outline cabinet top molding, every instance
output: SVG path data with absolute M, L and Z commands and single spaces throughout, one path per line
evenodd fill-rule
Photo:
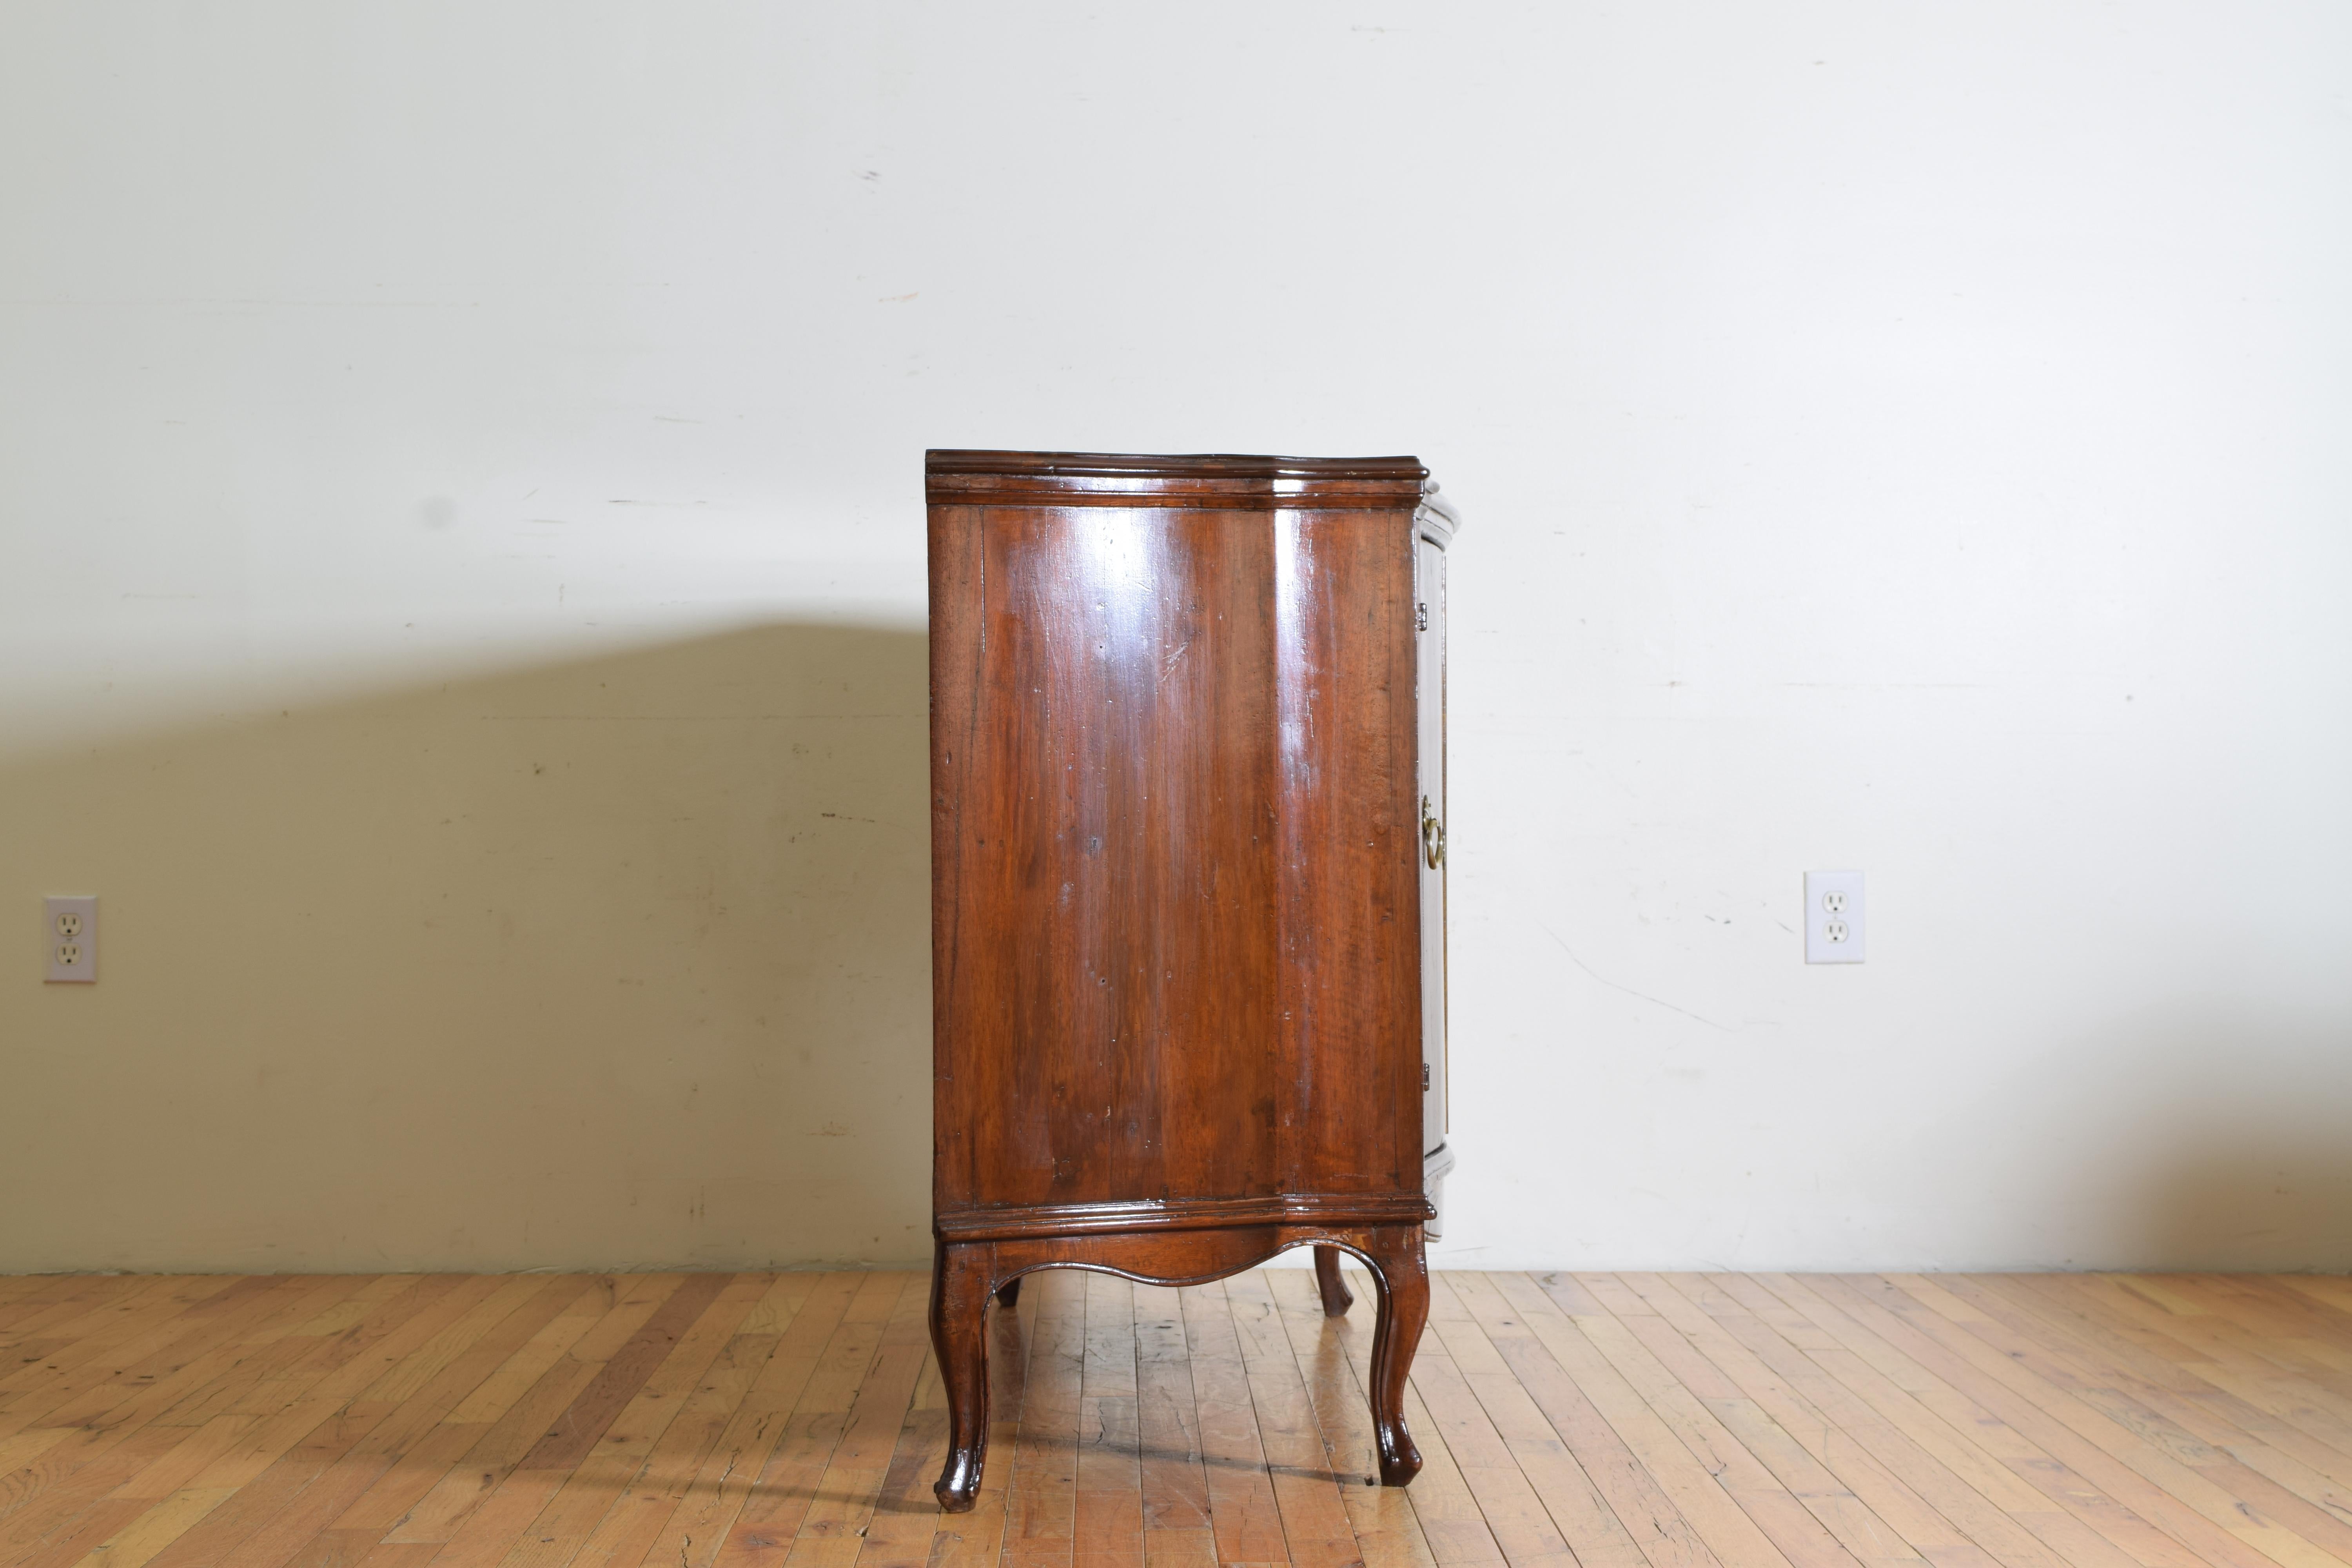
M 935 505 L 1148 505 L 1171 503 L 1193 507 L 1253 510 L 1278 507 L 1387 510 L 1413 504 L 1430 489 L 1427 468 L 1414 456 L 1316 458 L 1245 455 L 1154 455 L 932 449 L 926 456 L 927 500 Z

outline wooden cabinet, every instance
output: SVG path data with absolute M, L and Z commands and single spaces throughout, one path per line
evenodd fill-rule
M 1035 1268 L 1074 1265 L 1160 1283 L 1205 1282 L 1301 1245 L 1316 1246 L 1327 1310 L 1346 1310 L 1339 1255 L 1361 1258 L 1377 1285 L 1371 1394 L 1384 1482 L 1404 1484 L 1421 1464 L 1400 1412 L 1406 1373 L 1426 1314 L 1424 1162 L 1451 1162 L 1444 1144 L 1443 562 L 1452 526 L 1419 461 L 939 451 L 929 457 L 935 1014 L 933 1334 L 950 1405 L 950 1453 L 936 1491 L 950 1510 L 971 1506 L 987 1432 L 984 1310 Z

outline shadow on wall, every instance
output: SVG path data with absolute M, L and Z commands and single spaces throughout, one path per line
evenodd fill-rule
M 929 1250 L 927 647 L 918 632 L 781 625 L 108 748 L 0 773 L 0 822 L 41 826 L 0 834 L 0 888 L 12 899 L 93 891 L 102 898 L 100 984 L 43 986 L 30 939 L 0 984 L 6 1092 L 0 1099 L 0 1271 L 94 1269 L 259 1271 L 765 1267 L 926 1261 Z
M 2140 1254 L 2160 1267 L 2181 1271 L 2342 1271 L 2352 1268 L 2352 1139 L 2346 1131 L 2352 1113 L 2352 1041 L 2341 1033 L 2288 1028 L 2266 1030 L 2256 1038 L 2214 1030 L 2209 1050 L 2215 1070 L 2201 1094 L 2179 1100 L 2172 1128 L 2160 1131 L 2142 1163 L 2137 1205 L 2144 1227 Z
M 2178 998 L 2124 1018 L 2071 1055 L 1991 1087 L 1955 1113 L 1949 1131 L 1976 1128 L 1987 1188 L 2016 1223 L 2012 1239 L 1993 1242 L 2023 1268 L 2080 1268 L 2147 1271 L 2344 1271 L 2352 1259 L 2352 1041 L 2337 1016 L 2297 1012 L 2261 996 Z
M 2333 1148 L 2317 1142 L 2282 1146 L 2250 1131 L 2249 1137 L 2233 1144 L 2180 1150 L 2150 1187 L 2152 1230 L 2147 1255 L 2174 1271 L 2341 1272 L 2352 1267 L 2352 1148 L 2345 1147 L 2340 1131 Z

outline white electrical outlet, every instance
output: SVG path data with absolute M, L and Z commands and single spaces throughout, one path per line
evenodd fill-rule
M 1805 961 L 1809 963 L 1859 963 L 1864 960 L 1864 874 L 1859 871 L 1828 871 L 1805 873 Z
M 51 897 L 45 900 L 44 937 L 47 958 L 47 981 L 62 983 L 93 983 L 96 978 L 97 943 L 97 899 L 93 897 Z

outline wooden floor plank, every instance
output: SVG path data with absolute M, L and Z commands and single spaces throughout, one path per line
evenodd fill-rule
M 633 1568 L 640 1562 L 702 1568 L 714 1559 L 783 1435 L 787 1420 L 863 1281 L 859 1275 L 837 1272 L 817 1277 L 786 1275 L 746 1320 L 747 1333 L 756 1325 L 775 1331 L 775 1346 L 697 1471 L 667 1489 L 676 1501 L 647 1541 L 633 1553 L 623 1541 L 609 1542 L 604 1558 L 614 1568 Z
M 1143 1557 L 1154 1568 L 1215 1568 L 1217 1561 L 1199 1422 L 1179 1290 L 1171 1288 L 1136 1284 L 1131 1290 L 1139 1466 L 1138 1478 Z
M 2070 1451 L 2087 1472 L 2112 1478 L 2118 1494 L 2140 1513 L 2209 1561 L 2260 1562 L 2259 1558 L 2320 1568 L 2338 1559 L 2294 1529 L 2252 1506 L 2252 1492 L 2230 1485 L 2231 1478 L 2208 1475 L 2194 1461 L 2203 1446 L 2109 1388 L 2095 1388 L 2041 1344 L 1930 1279 L 1916 1276 L 1891 1276 L 1876 1286 L 1874 1297 L 1948 1347 L 2084 1445 Z M 2221 1538 L 2234 1538 L 2254 1552 L 2231 1552 Z M 2207 1449 L 2204 1458 L 2224 1458 Z
M 1760 1313 L 1779 1314 L 1774 1326 L 1785 1333 L 1811 1332 L 1851 1348 L 1903 1385 L 1952 1432 L 1962 1435 L 1972 1452 L 1951 1457 L 1956 1467 L 1989 1461 L 1971 1475 L 1979 1489 L 2002 1499 L 2005 1507 L 2065 1561 L 2168 1564 L 2197 1560 L 2103 1488 L 2049 1450 L 2029 1415 L 2023 1431 L 2014 1421 L 2019 1412 L 1998 1398 L 1986 1404 L 1987 1390 L 1952 1365 L 1902 1324 L 1852 1300 L 1831 1300 L 1807 1288 L 1817 1281 L 1761 1277 L 1727 1282 L 1728 1287 Z M 1829 1363 L 1835 1352 L 1808 1349 L 1814 1360 Z
M 2352 1336 L 2333 1315 L 2295 1292 L 2273 1289 L 2259 1278 L 2209 1274 L 2163 1276 L 2163 1284 L 2187 1300 L 2205 1304 L 2210 1310 L 2272 1345 L 2293 1352 L 2311 1365 L 2337 1373 L 2352 1372 Z
M 181 1382 L 204 1378 L 227 1350 L 216 1343 L 169 1375 L 156 1372 L 114 1385 L 142 1362 L 68 1400 L 52 1418 L 77 1426 L 83 1436 L 42 1456 L 53 1468 L 47 1484 L 15 1500 L 0 1531 L 0 1561 L 30 1539 L 79 1538 L 88 1526 L 89 1496 L 129 1481 L 184 1440 L 186 1429 L 154 1416 L 179 1397 Z M 236 1493 L 222 1505 L 240 1521 L 271 1506 L 268 1490 L 247 1485 L 377 1371 L 363 1356 L 377 1341 L 354 1335 L 331 1347 L 335 1358 L 320 1368 L 322 1389 L 305 1405 L 258 1406 L 248 1414 L 263 1416 L 187 1480 L 195 1489 L 228 1488 Z M 241 1328 L 265 1345 L 354 1281 L 286 1280 L 281 1289 L 250 1293 L 234 1304 L 226 1291 L 200 1305 L 196 1312 L 235 1305 L 215 1314 L 232 1333 Z M 96 1510 L 124 1523 L 153 1504 L 152 1500 L 108 1495 Z M 439 1324 L 421 1314 L 402 1313 L 397 1331 L 419 1339 Z M 463 1282 L 473 1295 L 488 1294 L 494 1279 Z M 206 1335 L 175 1341 L 182 1353 L 202 1347 Z M 229 1381 L 241 1388 L 252 1378 L 236 1373 Z M 221 1517 L 215 1510 L 205 1517 L 208 1527 Z M 62 1538 L 57 1531 L 66 1521 L 74 1521 Z
M 1752 1279 L 1730 1277 L 1720 1281 L 1721 1294 L 1736 1305 L 1709 1310 L 1739 1344 L 1823 1415 L 1839 1411 L 1857 1434 L 1880 1439 L 1873 1448 L 1921 1495 L 1933 1495 L 1948 1518 L 1966 1519 L 1971 1541 L 2006 1560 L 2035 1562 L 2035 1541 L 2058 1563 L 2094 1568 L 2120 1568 L 2137 1561 L 2017 1473 L 2014 1463 L 2039 1463 L 2046 1457 L 1987 1412 L 1857 1327 L 1839 1321 L 1844 1339 L 1800 1314 Z M 1998 1510 L 2009 1523 L 1982 1511 L 1978 1498 Z M 1865 1408 L 1884 1425 L 1874 1433 Z M 2081 1496 L 2098 1501 L 2087 1487 Z
M 0 1437 L 38 1426 L 93 1426 L 114 1408 L 138 1400 L 140 1418 L 151 1417 L 160 1406 L 151 1396 L 162 1386 L 179 1393 L 196 1382 L 209 1382 L 227 1368 L 208 1352 L 229 1345 L 234 1360 L 251 1359 L 255 1347 L 270 1342 L 269 1326 L 291 1322 L 285 1315 L 341 1292 L 343 1282 L 288 1278 L 237 1281 L 227 1289 L 186 1310 L 170 1323 L 106 1362 L 65 1363 L 55 1377 L 26 1390 L 0 1412 Z
M 598 1431 L 585 1455 L 567 1463 L 560 1453 L 550 1468 L 566 1471 L 561 1485 L 499 1561 L 507 1568 L 560 1568 L 578 1554 L 688 1406 L 736 1335 L 737 1329 L 770 1285 L 762 1276 L 742 1276 L 728 1280 L 690 1320 L 684 1289 L 665 1307 L 674 1310 L 663 1331 L 674 1331 L 667 1351 L 643 1383 Z M 750 1370 L 737 1379 L 731 1368 L 719 1373 L 721 1389 L 738 1397 L 750 1380 Z M 599 1418 L 592 1409 L 578 1418 L 594 1424 Z M 449 1552 L 443 1556 L 461 1562 L 464 1554 Z
M 412 1426 L 384 1470 L 323 1532 L 341 1536 L 371 1531 L 379 1536 L 402 1525 L 413 1510 L 495 1430 L 494 1425 L 545 1375 L 547 1368 L 613 1307 L 611 1281 L 573 1278 L 552 1279 L 548 1292 L 512 1315 L 438 1379 L 457 1394 L 456 1401 L 421 1429 Z
M 1290 1561 L 1297 1563 L 1347 1563 L 1356 1560 L 1356 1544 L 1341 1495 L 1343 1480 L 1333 1467 L 1297 1362 L 1263 1271 L 1253 1271 L 1224 1281 L 1226 1298 L 1255 1416 L 1259 1440 L 1271 1472 Z
M 2095 1387 L 2041 1343 L 1928 1279 L 1894 1275 L 1876 1290 L 1877 1298 L 2053 1422 L 2071 1436 L 2052 1441 L 2090 1475 L 2104 1477 L 2126 1504 L 2208 1561 L 2259 1561 L 2244 1553 L 2231 1553 L 2212 1532 L 2232 1537 L 2274 1562 L 2322 1567 L 2336 1559 L 2296 1530 L 2252 1506 L 2257 1491 L 2231 1484 L 2236 1478 L 2209 1475 L 2196 1461 L 2227 1459 L 2112 1387 Z M 2267 1501 L 2273 1489 L 2245 1475 Z
M 402 1374 L 428 1366 L 445 1371 L 450 1359 L 484 1336 L 530 1298 L 508 1280 L 483 1293 L 468 1279 L 414 1314 L 360 1355 L 340 1354 L 334 1340 L 319 1341 L 317 1359 L 303 1363 L 315 1375 L 275 1413 L 247 1439 L 192 1478 L 192 1486 L 236 1485 L 238 1492 L 171 1543 L 154 1560 L 164 1568 L 205 1568 L 218 1563 L 278 1568 L 373 1483 L 390 1463 L 392 1450 L 384 1442 L 369 1440 L 389 1423 L 400 1431 L 409 1400 L 444 1403 L 454 1395 L 432 1382 L 411 1385 Z M 408 1391 L 406 1400 L 366 1397 L 389 1378 Z
M 1790 1400 L 1775 1408 L 1754 1399 L 1693 1337 L 1713 1333 L 1715 1326 L 1656 1274 L 1622 1275 L 1620 1281 L 1651 1310 L 1623 1319 L 1649 1362 L 1637 1371 L 1630 1361 L 1618 1363 L 1630 1375 L 1650 1380 L 1643 1393 L 1661 1410 L 1679 1396 L 1692 1401 L 1772 1475 L 1780 1495 L 1803 1508 L 1858 1561 L 1921 1561 L 1931 1548 L 1950 1558 L 1961 1554 L 1969 1539 L 1867 1454 L 1830 1447 L 1810 1448 L 1788 1423 L 1810 1429 L 1820 1418 Z
M 731 1283 L 724 1275 L 670 1276 L 649 1313 L 616 1345 L 600 1325 L 583 1339 L 578 1353 L 609 1352 L 569 1403 L 557 1412 L 487 1497 L 447 1533 L 446 1543 L 433 1561 L 446 1568 L 493 1568 L 527 1538 L 527 1533 L 559 1498 L 625 1415 L 639 1407 L 639 1394 L 671 1366 L 682 1346 L 692 1355 L 713 1355 L 724 1334 L 698 1337 L 694 1331 Z
M 1975 1282 L 1956 1279 L 1944 1282 L 1952 1295 L 1979 1310 L 2000 1331 L 1989 1340 L 2021 1363 L 2038 1366 L 2053 1383 L 2204 1478 L 2200 1507 L 2224 1527 L 2260 1545 L 2245 1530 L 2263 1515 L 2335 1556 L 2352 1561 L 2352 1489 L 2271 1445 L 2211 1405 L 2187 1395 L 2194 1376 L 2049 1310 L 2046 1298 L 2003 1288 L 2004 1281 Z
M 2336 1517 L 2352 1519 L 2352 1453 L 2331 1445 L 2210 1380 L 2204 1365 L 2168 1354 L 2179 1342 L 2155 1336 L 2073 1279 L 2010 1277 L 1986 1282 L 2000 1293 L 2130 1366 L 2144 1386 L 2161 1390 L 2160 1405 L 2186 1425 L 2208 1424 L 2207 1436 L 2242 1461 L 2326 1506 Z M 2243 1440 L 2216 1436 L 2233 1430 L 2247 1435 Z M 2295 1479 L 2281 1476 L 2281 1468 L 2289 1468 Z
M 1279 1506 L 1258 1430 L 1248 1377 L 1223 1283 L 1180 1289 L 1179 1295 L 1209 1510 L 1212 1540 L 1221 1563 L 1289 1561 Z
M 909 1287 L 905 1276 L 876 1273 L 858 1279 L 816 1358 L 797 1383 L 778 1435 L 748 1496 L 708 1559 L 691 1549 L 685 1556 L 688 1563 L 755 1564 L 769 1568 L 783 1563 L 794 1550 L 803 1524 L 820 1497 L 820 1487 L 866 1380 L 880 1355 L 886 1331 Z
M 1140 1568 L 1143 1542 L 1141 1467 L 1137 1397 L 1137 1356 L 1132 1282 L 1113 1275 L 1085 1274 L 1086 1298 L 1075 1486 L 1073 1560 L 1083 1568 Z
M 1820 1466 L 1768 1417 L 1759 1420 L 1737 1405 L 1726 1405 L 1727 1422 L 1709 1407 L 1704 1394 L 1727 1398 L 1734 1391 L 1706 1359 L 1696 1354 L 1629 1279 L 1612 1276 L 1589 1278 L 1588 1286 L 1607 1314 L 1579 1321 L 1587 1339 L 1776 1548 L 1801 1568 L 1832 1568 L 1859 1563 L 1918 1563 L 1924 1561 L 1906 1538 L 1826 1468 Z
M 1507 1373 L 1507 1364 L 1444 1278 L 1433 1279 L 1429 1326 L 1414 1364 L 1413 1380 L 1499 1548 L 1512 1568 L 1558 1564 L 1574 1558 L 1567 1538 L 1553 1518 L 1471 1382 L 1471 1373 Z
M 926 1325 L 928 1292 L 923 1276 L 890 1275 L 899 1287 L 881 1331 L 873 1362 L 858 1385 L 856 1400 L 803 1513 L 788 1562 L 798 1567 L 856 1562 L 869 1531 L 923 1367 L 929 1355 Z
M 486 1431 L 484 1423 L 460 1423 L 454 1419 L 461 1407 L 474 1405 L 485 1386 L 550 1336 L 577 1335 L 590 1320 L 583 1304 L 604 1302 L 604 1291 L 576 1278 L 546 1277 L 543 1287 L 495 1321 L 367 1436 L 356 1451 L 383 1458 L 383 1469 L 320 1532 L 340 1535 L 371 1527 L 378 1533 L 392 1527 Z
M 119 1352 L 127 1342 L 177 1320 L 198 1301 L 239 1283 L 232 1279 L 123 1278 L 124 1289 L 103 1292 L 88 1301 L 73 1303 L 17 1337 L 0 1342 L 0 1409 L 7 1408 L 22 1398 L 90 1363 Z
M 1278 1308 L 1333 1469 L 1340 1479 L 1340 1497 L 1367 1568 L 1433 1568 L 1438 1560 L 1415 1511 L 1416 1500 L 1437 1499 L 1450 1481 L 1456 1483 L 1457 1501 L 1475 1509 L 1449 1463 L 1429 1471 L 1412 1489 L 1376 1486 L 1377 1441 L 1369 1407 L 1369 1354 L 1376 1290 L 1367 1275 L 1358 1275 L 1351 1287 L 1357 1301 L 1349 1313 L 1336 1319 L 1327 1316 L 1312 1273 L 1303 1269 L 1267 1270 L 1265 1279 Z M 1425 1457 L 1446 1458 L 1434 1436 L 1424 1436 Z
M 1465 1370 L 1465 1380 L 1579 1560 L 1590 1568 L 1613 1568 L 1647 1562 L 1639 1544 L 1569 1445 L 1517 1377 L 1514 1364 L 1547 1356 L 1517 1310 L 1491 1278 L 1465 1275 L 1447 1279 L 1455 1297 L 1479 1324 L 1488 1353 L 1477 1353 Z
M 1795 1465 L 1776 1452 L 1776 1439 L 1758 1428 L 1763 1422 L 1862 1499 L 1920 1555 L 1939 1564 L 1973 1561 L 2015 1568 L 2067 1568 L 2039 1539 L 1918 1444 L 1903 1426 L 1890 1420 L 1722 1294 L 1690 1277 L 1649 1276 L 1629 1279 L 1692 1350 L 1724 1375 L 1729 1390 L 1703 1395 L 1710 1406 L 1801 1494 L 1809 1490 Z
M 1016 1309 L 991 1310 L 992 1453 L 973 1510 L 943 1516 L 929 1492 L 946 1443 L 945 1393 L 927 1341 L 925 1277 L 911 1273 L 478 1277 L 31 1277 L 0 1279 L 0 1568 L 2345 1568 L 2352 1563 L 2352 1284 L 2324 1277 L 1440 1274 L 1405 1405 L 1426 1462 L 1412 1489 L 1378 1488 L 1367 1394 L 1376 1285 L 1353 1268 L 1354 1309 L 1332 1320 L 1307 1270 L 1276 1269 L 1178 1290 L 1062 1270 L 1029 1276 Z
M 2191 1568 L 2201 1562 L 2221 1568 L 2271 1568 L 2274 1561 L 2240 1541 L 2148 1479 L 2129 1460 L 2163 1463 L 2161 1456 L 2120 1427 L 2087 1411 L 2075 1422 L 2061 1419 L 2009 1377 L 1997 1352 L 1987 1355 L 1963 1331 L 1889 1279 L 1817 1277 L 1802 1282 L 1770 1275 L 1762 1281 L 1790 1300 L 1802 1293 L 1827 1301 L 1869 1327 L 2040 1450 L 2041 1457 L 2011 1468 L 2151 1568 Z M 2100 1429 L 2087 1436 L 2082 1427 L 2095 1424 Z
M 1717 1481 L 1706 1460 L 1694 1454 L 1610 1363 L 1595 1342 L 1621 1326 L 1605 1303 L 1592 1294 L 1592 1277 L 1550 1277 L 1536 1293 L 1517 1292 L 1517 1304 L 1543 1347 L 1670 1504 L 1676 1518 L 1685 1525 L 1689 1539 L 1715 1561 L 1731 1564 L 1789 1564 L 1789 1557 Z
M 930 1489 L 947 1436 L 946 1392 L 936 1361 L 926 1352 L 895 1446 L 891 1448 L 879 1491 L 856 1561 L 860 1568 L 928 1568 L 947 1517 L 940 1513 Z M 927 1302 L 927 1283 L 917 1287 Z
M 608 1509 L 575 1551 L 554 1559 L 563 1563 L 635 1568 L 676 1514 L 713 1449 L 726 1437 L 734 1417 L 773 1354 L 782 1336 L 771 1330 L 753 1331 L 752 1325 L 776 1321 L 763 1310 L 776 1290 L 772 1276 L 754 1275 L 740 1279 L 751 1306 L 738 1318 L 715 1302 L 710 1314 L 733 1322 L 730 1338 L 661 1430 L 633 1474 L 628 1474 Z
M 0 1347 L 15 1343 L 25 1321 L 49 1310 L 55 1301 L 80 1295 L 83 1300 L 109 1287 L 110 1280 L 131 1277 L 94 1275 L 22 1275 L 0 1277 Z
M 1505 1331 L 1490 1336 L 1489 1342 L 1652 1568 L 1710 1568 L 1717 1560 L 1664 1485 L 1615 1428 L 1555 1353 L 1549 1341 L 1565 1331 L 1551 1320 L 1563 1316 L 1561 1303 L 1597 1313 L 1601 1309 L 1564 1276 L 1490 1276 L 1497 1292 L 1516 1314 Z M 1607 1537 L 1606 1521 L 1594 1518 L 1587 1528 Z M 1571 1493 L 1569 1506 L 1582 1506 Z
M 1015 1436 L 1013 1471 L 1005 1497 L 1002 1537 L 1002 1560 L 1016 1568 L 1071 1568 L 1076 1546 L 1077 1457 L 1080 1440 L 1087 1308 L 1087 1282 L 1082 1275 L 1057 1269 L 1027 1276 L 1021 1290 L 1024 1307 L 1034 1302 L 1024 1415 Z M 992 1458 L 983 1467 L 983 1486 L 1001 1459 Z
M 2098 1313 L 2126 1321 L 2160 1342 L 2191 1350 L 2183 1365 L 2206 1383 L 2250 1406 L 2271 1415 L 2347 1459 L 2352 1459 L 2352 1410 L 2326 1389 L 2264 1352 L 2270 1348 L 2213 1315 L 2196 1310 L 2183 1312 L 2150 1299 L 2143 1281 L 2110 1278 L 2083 1280 L 2073 1289 L 2078 1298 L 2089 1300 Z
M 609 1290 L 593 1293 L 585 1312 L 556 1320 L 579 1334 L 558 1353 L 545 1359 L 535 1381 L 492 1420 L 476 1405 L 480 1390 L 453 1410 L 450 1420 L 478 1429 L 477 1437 L 454 1466 L 394 1521 L 383 1539 L 393 1543 L 449 1543 L 478 1510 L 502 1492 L 509 1479 L 537 1445 L 559 1435 L 556 1424 L 605 1369 L 607 1362 L 651 1317 L 680 1283 L 677 1276 L 636 1276 L 611 1280 Z M 535 1486 L 561 1477 L 554 1472 L 540 1471 Z M 499 1397 L 509 1397 L 511 1386 L 500 1388 Z M 510 1497 L 504 1505 L 510 1512 L 517 1505 Z
M 104 1522 L 89 1546 L 153 1506 L 148 1500 L 109 1499 L 108 1494 L 119 1480 L 163 1450 L 176 1434 L 147 1427 L 109 1445 L 102 1455 L 87 1462 L 61 1464 L 47 1470 L 40 1486 L 0 1521 L 0 1563 L 28 1562 L 47 1553 L 58 1541 L 86 1535 L 91 1516 L 104 1515 Z M 62 1455 L 73 1445 L 65 1445 L 54 1452 Z

